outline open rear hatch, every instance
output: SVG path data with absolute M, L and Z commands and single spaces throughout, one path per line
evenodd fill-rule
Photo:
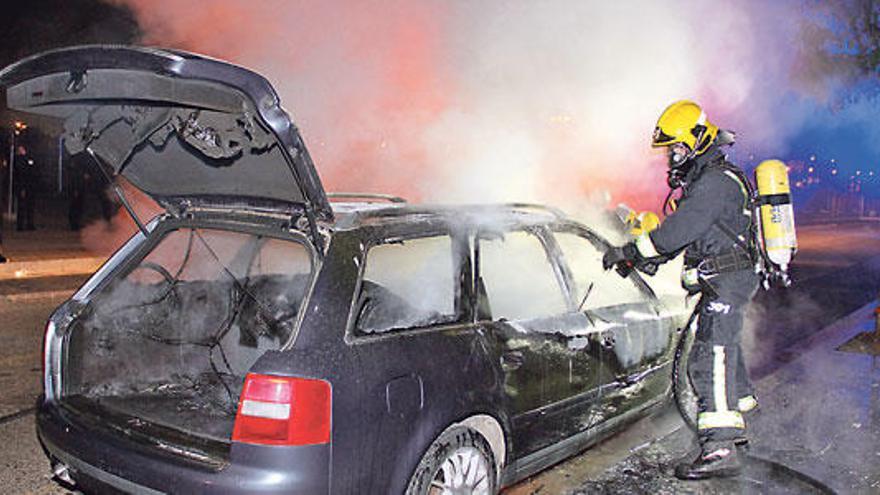
M 187 53 L 139 47 L 84 46 L 46 52 L 20 61 L 0 71 L 0 85 L 7 88 L 7 106 L 15 110 L 60 118 L 64 121 L 64 143 L 69 153 L 89 153 L 111 175 L 120 174 L 174 214 L 194 198 L 216 202 L 226 200 L 265 200 L 298 205 L 304 214 L 303 225 L 318 243 L 316 221 L 332 221 L 333 215 L 314 165 L 299 134 L 270 84 L 260 75 L 232 64 Z
M 88 46 L 48 52 L 16 63 L 0 72 L 0 84 L 6 87 L 9 108 L 64 119 L 64 144 L 71 153 L 88 153 L 111 177 L 121 175 L 176 216 L 193 203 L 235 207 L 252 204 L 297 216 L 289 224 L 295 231 L 272 238 L 256 231 L 238 232 L 217 227 L 200 228 L 182 220 L 160 228 L 94 295 L 66 330 L 62 367 L 62 402 L 97 423 L 196 459 L 210 459 L 218 444 L 228 451 L 239 396 L 246 373 L 264 352 L 282 347 L 293 333 L 321 249 L 318 222 L 332 220 L 332 212 L 305 146 L 269 83 L 262 76 L 231 64 L 182 53 L 145 48 Z

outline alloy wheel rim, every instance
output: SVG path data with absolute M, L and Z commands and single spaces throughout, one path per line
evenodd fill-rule
M 466 494 L 489 495 L 489 463 L 480 451 L 473 447 L 460 447 L 452 452 L 443 462 L 431 482 L 429 493 L 433 495 L 462 495 Z

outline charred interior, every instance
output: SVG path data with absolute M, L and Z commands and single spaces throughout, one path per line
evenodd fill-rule
M 294 241 L 229 231 L 188 228 L 171 230 L 146 249 L 150 251 L 123 271 L 90 300 L 86 314 L 71 328 L 64 381 L 64 394 L 137 419 L 216 440 L 230 440 L 239 395 L 246 372 L 266 350 L 280 348 L 292 334 L 312 273 L 311 257 L 304 245 Z

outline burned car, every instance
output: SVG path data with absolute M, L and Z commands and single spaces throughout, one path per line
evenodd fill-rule
M 37 433 L 57 476 L 87 492 L 111 489 L 142 493 L 492 493 L 588 447 L 669 399 L 672 355 L 684 319 L 633 273 L 626 278 L 600 268 L 606 242 L 589 228 L 552 209 L 530 205 L 434 206 L 345 198 L 330 204 L 300 136 L 265 78 L 240 67 L 186 53 L 143 48 L 93 46 L 51 51 L 19 62 L 0 73 L 10 108 L 62 119 L 67 149 L 88 154 L 111 176 L 122 177 L 163 206 L 166 212 L 147 222 L 50 319 L 45 334 L 44 389 L 37 415 Z

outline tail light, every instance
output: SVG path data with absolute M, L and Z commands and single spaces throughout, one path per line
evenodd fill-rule
M 55 338 L 57 328 L 51 319 L 47 324 L 43 334 L 41 360 L 41 378 L 43 386 L 44 398 L 48 400 L 59 398 L 55 390 L 59 388 L 59 384 L 55 377 L 60 377 L 59 373 L 60 369 L 56 369 L 47 361 L 53 358 L 51 347 Z
M 324 380 L 256 374 L 247 374 L 240 399 L 232 437 L 233 441 L 256 444 L 275 445 L 307 445 L 328 443 L 330 439 L 331 413 L 331 388 L 329 383 Z
M 42 375 L 45 376 L 46 371 L 48 367 L 47 366 L 46 359 L 49 354 L 47 347 L 51 343 L 51 338 L 50 333 L 54 333 L 54 324 L 50 319 L 47 323 L 43 333 L 42 346 L 42 352 L 41 367 Z

